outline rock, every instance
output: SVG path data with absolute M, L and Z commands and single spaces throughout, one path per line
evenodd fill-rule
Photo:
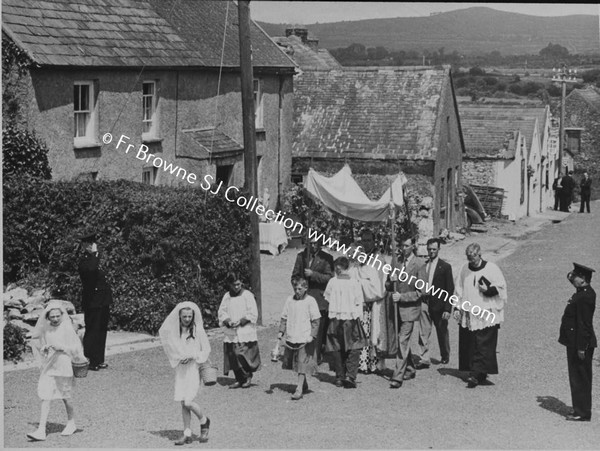
M 17 287 L 9 291 L 7 291 L 3 294 L 3 298 L 5 299 L 24 300 L 28 298 L 28 294 L 26 289 Z
M 54 299 L 50 299 L 49 302 L 61 302 L 68 314 L 76 314 L 76 311 L 73 303 L 69 301 L 63 300 Z
M 32 297 L 43 297 L 45 301 L 46 300 L 50 298 L 50 296 L 49 292 L 45 289 L 39 289 L 34 291 L 33 292 L 31 296 Z
M 433 208 L 433 198 L 429 196 L 423 198 L 420 204 L 420 208 L 424 208 L 428 210 L 434 209 Z
M 8 299 L 4 299 L 4 309 L 17 309 L 21 310 L 22 309 L 24 304 L 19 300 L 7 298 Z
M 43 304 L 37 304 L 31 303 L 33 304 L 28 304 L 24 306 L 21 310 L 22 314 L 23 312 L 24 314 L 33 312 L 35 310 L 40 310 L 44 308 Z
M 25 305 L 29 305 L 33 306 L 42 307 L 45 305 L 46 299 L 44 296 L 41 296 L 37 295 L 39 296 L 34 296 L 28 297 L 23 301 Z
M 28 313 L 24 314 L 22 320 L 27 323 L 30 324 L 35 325 L 35 324 L 41 315 L 43 315 L 43 311 L 42 309 L 38 309 Z
M 484 233 L 488 231 L 488 227 L 482 224 L 472 224 L 470 228 L 471 231 L 473 232 Z
M 461 233 L 455 232 L 453 232 L 449 234 L 449 238 L 453 240 L 458 241 L 465 239 L 465 235 Z
M 14 308 L 10 308 L 8 311 L 8 315 L 7 315 L 9 320 L 18 319 L 20 319 L 19 320 L 23 318 L 23 316 L 21 313 L 20 309 Z
M 15 319 L 16 320 L 11 320 L 11 324 L 26 330 L 28 333 L 28 334 L 27 338 L 30 338 L 30 333 L 34 327 L 29 324 L 28 324 L 21 320 Z

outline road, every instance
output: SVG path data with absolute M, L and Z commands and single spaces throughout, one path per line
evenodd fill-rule
M 263 367 L 255 378 L 255 385 L 247 390 L 228 390 L 227 386 L 234 379 L 220 375 L 218 385 L 203 388 L 198 400 L 212 421 L 209 442 L 188 447 L 225 448 L 436 448 L 486 449 L 505 448 L 597 449 L 600 443 L 600 393 L 598 352 L 594 360 L 593 417 L 591 423 L 571 423 L 563 419 L 571 404 L 564 347 L 557 343 L 559 323 L 566 301 L 574 291 L 565 278 L 574 260 L 589 265 L 600 271 L 599 202 L 593 202 L 593 214 L 573 214 L 559 224 L 549 225 L 525 239 L 514 253 L 499 262 L 508 282 L 509 301 L 505 323 L 500 330 L 498 353 L 500 375 L 489 376 L 494 385 L 467 390 L 456 369 L 457 325 L 451 324 L 451 364 L 419 371 L 416 379 L 408 382 L 399 390 L 390 390 L 385 379 L 372 375 L 359 375 L 357 390 L 338 389 L 334 386 L 332 374 L 323 367 L 317 378 L 309 378 L 310 392 L 301 402 L 290 401 L 296 375 L 267 360 L 277 331 L 273 326 L 260 328 L 259 337 Z M 36 394 L 38 372 L 34 369 L 10 372 L 4 374 L 4 443 L 8 448 L 173 448 L 172 441 L 179 436 L 182 424 L 179 405 L 173 401 L 173 375 L 161 348 L 155 348 L 111 356 L 109 369 L 78 380 L 75 395 L 78 432 L 70 437 L 59 436 L 65 421 L 64 407 L 56 402 L 52 405 L 47 442 L 29 443 L 24 435 L 37 427 L 39 403 Z M 214 361 L 222 367 L 221 339 L 212 339 Z M 599 333 L 600 314 L 596 314 L 595 326 Z M 437 344 L 434 338 L 433 356 L 437 356 Z M 194 433 L 198 433 L 198 422 L 193 422 Z M 600 278 L 597 272 L 592 284 Z

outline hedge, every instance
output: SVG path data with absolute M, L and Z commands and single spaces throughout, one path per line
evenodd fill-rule
M 124 330 L 156 332 L 167 313 L 178 303 L 186 300 L 199 303 L 206 326 L 216 326 L 218 306 L 224 292 L 223 281 L 228 270 L 240 271 L 244 280 L 248 281 L 250 232 L 248 212 L 218 195 L 211 195 L 202 190 L 183 187 L 157 187 L 124 181 L 51 182 L 28 178 L 8 177 L 3 184 L 4 218 L 4 274 L 14 280 L 29 279 L 31 285 L 50 287 L 53 297 L 69 300 L 80 307 L 81 285 L 77 270 L 79 251 L 78 236 L 91 229 L 97 233 L 102 262 L 113 288 L 114 299 L 110 327 Z

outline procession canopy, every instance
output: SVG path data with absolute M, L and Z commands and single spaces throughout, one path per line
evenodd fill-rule
M 394 204 L 399 207 L 404 205 L 403 186 L 407 179 L 403 173 L 399 173 L 390 188 L 386 190 L 379 200 L 373 201 L 368 198 L 353 178 L 350 167 L 346 164 L 340 171 L 331 177 L 325 177 L 311 168 L 309 170 L 305 186 L 307 191 L 322 202 L 328 209 L 346 217 L 365 222 L 380 222 L 388 220 L 390 199 Z

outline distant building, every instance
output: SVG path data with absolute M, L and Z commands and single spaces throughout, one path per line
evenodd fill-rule
M 418 180 L 424 196 L 433 198 L 432 224 L 430 228 L 436 236 L 442 228 L 454 231 L 465 225 L 464 209 L 459 194 L 462 190 L 462 160 L 464 148 L 457 108 L 449 68 L 376 67 L 348 68 L 340 70 L 305 70 L 295 78 L 294 131 L 292 170 L 295 180 L 301 180 L 311 167 L 320 172 L 335 173 L 347 162 L 358 178 L 367 174 L 372 177 L 381 177 L 404 172 L 408 178 Z
M 95 179 L 122 179 L 164 185 L 184 183 L 181 179 L 136 158 L 135 154 L 141 145 L 166 162 L 196 173 L 200 182 L 206 173 L 226 183 L 242 186 L 244 182 L 242 123 L 237 5 L 232 2 L 216 1 L 178 2 L 174 2 L 122 0 L 76 3 L 66 0 L 48 0 L 35 5 L 19 0 L 3 0 L 2 5 L 3 41 L 12 42 L 29 56 L 32 64 L 25 75 L 11 74 L 3 88 L 18 106 L 17 120 L 37 134 L 49 147 L 49 159 L 54 179 L 69 179 L 83 176 Z M 269 189 L 272 209 L 276 206 L 278 195 L 290 181 L 294 62 L 253 22 L 251 28 L 253 54 L 259 192 Z M 114 150 L 120 135 L 128 136 L 135 149 L 126 154 L 123 149 Z M 109 131 L 114 137 L 113 143 L 104 144 L 101 137 Z
M 283 48 L 286 53 L 297 65 L 302 70 L 318 70 L 341 69 L 342 67 L 336 59 L 326 49 L 318 48 L 319 39 L 309 33 L 307 28 L 303 27 L 286 28 L 286 37 L 274 37 L 273 39 L 277 44 Z

